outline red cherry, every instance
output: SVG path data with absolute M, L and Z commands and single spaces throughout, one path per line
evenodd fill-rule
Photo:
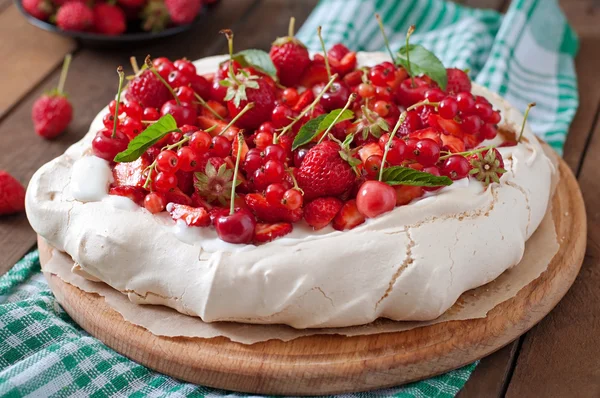
M 180 169 L 184 171 L 190 172 L 195 170 L 198 165 L 198 156 L 194 150 L 188 146 L 185 146 L 178 150 L 177 155 L 178 160 Z
M 374 66 L 369 70 L 368 75 L 369 79 L 374 85 L 379 86 L 386 86 L 388 83 L 393 81 L 395 77 L 395 69 L 392 63 L 383 63 Z
M 183 102 L 185 102 L 192 103 L 195 99 L 194 90 L 191 88 L 187 86 L 181 86 L 175 89 L 175 93 L 179 100 Z
M 211 91 L 211 86 L 207 79 L 200 75 L 190 76 L 190 86 L 201 98 L 205 99 L 209 99 Z
M 150 213 L 154 214 L 159 213 L 164 210 L 166 205 L 163 196 L 155 192 L 151 192 L 145 196 L 144 201 L 144 206 Z
M 211 99 L 219 102 L 223 102 L 227 92 L 227 87 L 221 85 L 219 81 L 219 79 L 215 79 L 212 84 L 210 88 L 210 97 Z
M 271 144 L 265 148 L 264 155 L 265 160 L 273 160 L 281 162 L 284 162 L 286 159 L 286 153 L 285 149 L 280 146 L 281 145 Z
M 401 164 L 407 157 L 407 152 L 408 152 L 406 143 L 402 139 L 394 138 L 389 148 L 386 160 L 390 164 L 395 166 Z
M 298 209 L 302 206 L 303 202 L 303 196 L 298 190 L 294 189 L 289 189 L 283 194 L 282 204 L 289 210 L 294 210 Z
M 273 126 L 276 128 L 280 128 L 285 126 L 289 124 L 294 114 L 292 110 L 288 106 L 284 105 L 278 105 L 273 109 L 271 118 Z
M 310 148 L 300 148 L 294 152 L 294 166 L 296 167 L 300 167 L 304 158 L 308 152 Z
M 439 160 L 440 152 L 440 146 L 434 141 L 428 138 L 420 140 L 416 143 L 415 148 L 414 154 L 416 161 L 424 166 L 433 166 Z
M 163 172 L 159 172 L 156 176 L 153 182 L 154 187 L 157 191 L 162 192 L 168 192 L 174 189 L 177 185 L 178 181 L 176 176 L 172 173 Z
M 362 98 L 371 98 L 375 96 L 375 88 L 372 84 L 362 83 L 358 85 L 357 92 Z
M 221 240 L 231 243 L 247 244 L 251 242 L 253 238 L 256 225 L 256 221 L 253 215 L 246 209 L 239 208 L 234 210 L 234 214 L 222 213 L 214 219 L 214 225 L 217 233 Z
M 189 76 L 191 76 L 196 75 L 196 68 L 193 63 L 187 60 L 183 59 L 180 59 L 175 61 L 174 62 L 173 64 L 176 69 Z
M 467 177 L 471 168 L 470 162 L 462 155 L 452 155 L 444 161 L 441 170 L 441 174 L 446 176 L 454 180 L 458 180 Z
M 423 101 L 425 97 L 425 93 L 430 87 L 430 83 L 426 80 L 422 78 L 408 78 L 401 82 L 397 89 L 397 100 L 399 104 L 405 107 L 408 107 L 418 102 Z M 414 80 L 415 85 L 413 88 L 412 82 Z
M 459 111 L 468 114 L 472 114 L 474 111 L 475 101 L 472 94 L 468 92 L 462 92 L 457 94 L 456 98 Z
M 207 152 L 211 146 L 212 138 L 209 134 L 204 131 L 196 131 L 191 135 L 189 146 L 196 152 L 200 154 Z
M 211 152 L 213 156 L 220 157 L 224 157 L 228 156 L 231 152 L 232 144 L 227 138 L 223 136 L 217 135 L 212 138 L 211 148 Z
M 364 168 L 369 176 L 372 178 L 377 178 L 382 164 L 382 156 L 378 155 L 371 155 L 365 160 L 364 164 Z
M 441 117 L 445 119 L 454 119 L 458 112 L 458 107 L 457 100 L 451 97 L 446 97 L 439 103 L 438 112 Z
M 366 217 L 372 218 L 389 211 L 393 210 L 396 204 L 396 191 L 390 186 L 382 182 L 373 180 L 370 180 L 363 183 L 359 189 L 356 199 L 357 210 Z
M 142 119 L 148 121 L 155 121 L 159 119 L 160 115 L 159 111 L 155 108 L 147 107 L 149 108 L 144 108 L 142 116 Z
M 264 165 L 264 172 L 267 182 L 272 183 L 281 182 L 284 176 L 285 172 L 285 168 L 282 162 L 274 160 L 268 160 Z
M 174 174 L 179 168 L 179 162 L 177 154 L 173 151 L 169 150 L 162 150 L 156 158 L 158 170 L 161 171 Z
M 286 191 L 285 187 L 280 183 L 271 183 L 267 188 L 265 192 L 265 197 L 268 203 L 272 205 L 279 205 L 283 198 L 283 196 Z
M 166 79 L 170 86 L 174 88 L 182 86 L 188 86 L 190 82 L 190 80 L 189 75 L 186 74 L 178 70 L 174 70 L 168 75 L 167 79 Z
M 112 129 L 103 129 L 98 131 L 92 142 L 92 148 L 94 155 L 101 158 L 112 162 L 116 155 L 126 149 L 129 141 L 124 133 L 117 129 L 114 139 L 112 136 Z
M 196 115 L 197 117 L 196 109 L 194 105 L 190 103 L 182 102 L 179 104 L 174 100 L 169 100 L 162 105 L 161 112 L 162 115 L 171 114 L 175 120 L 178 126 L 181 126 L 187 124 L 193 125 L 196 124 Z
M 328 111 L 336 109 L 343 108 L 347 101 L 351 93 L 349 88 L 344 82 L 333 82 L 329 89 L 324 93 L 320 100 L 320 104 Z

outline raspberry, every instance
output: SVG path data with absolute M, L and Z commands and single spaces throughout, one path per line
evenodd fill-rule
M 94 22 L 94 15 L 91 9 L 84 4 L 79 2 L 68 2 L 60 7 L 56 15 L 56 25 L 60 28 L 67 31 L 85 31 L 92 27 Z

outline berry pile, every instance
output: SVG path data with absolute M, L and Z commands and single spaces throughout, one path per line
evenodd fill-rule
M 119 0 L 111 2 L 72 0 L 22 0 L 23 9 L 32 16 L 40 20 L 54 22 L 61 30 L 72 31 L 91 32 L 106 35 L 121 35 L 128 30 L 135 31 L 141 29 L 155 32 L 163 30 L 172 25 L 183 25 L 191 23 L 199 13 L 203 4 L 212 4 L 218 0 Z
M 410 73 L 410 63 L 383 62 L 369 68 L 358 68 L 355 53 L 340 44 L 311 58 L 303 44 L 294 37 L 291 27 L 289 36 L 275 40 L 269 55 L 256 49 L 233 53 L 233 33 L 228 30 L 223 31 L 229 42 L 230 56 L 213 74 L 199 75 L 192 63 L 185 59 L 171 61 L 165 58 L 150 59 L 131 81 L 121 102 L 122 70 L 117 98 L 109 104 L 109 112 L 104 118 L 104 129 L 97 132 L 92 144 L 94 154 L 112 163 L 114 178 L 109 194 L 126 196 L 152 213 L 169 212 L 172 218 L 194 227 L 214 227 L 222 240 L 234 243 L 264 243 L 290 233 L 294 224 L 303 220 L 316 230 L 331 225 L 338 230 L 348 230 L 382 214 L 460 179 L 473 177 L 486 185 L 497 182 L 505 171 L 502 156 L 494 147 L 481 145 L 496 136 L 500 115 L 485 98 L 471 94 L 471 83 L 466 73 L 458 69 L 442 69 L 443 79 Z M 411 45 L 404 53 L 408 59 L 412 51 L 426 51 L 423 47 Z

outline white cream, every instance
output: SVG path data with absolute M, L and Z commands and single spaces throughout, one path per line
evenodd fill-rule
M 108 189 L 113 180 L 112 172 L 107 161 L 95 156 L 84 156 L 76 161 L 73 165 L 70 183 L 70 188 L 74 199 L 83 202 L 91 202 L 101 200 L 108 195 Z
M 515 147 L 500 148 L 508 172 L 495 184 L 484 190 L 480 183 L 466 179 L 362 224 L 351 231 L 339 232 L 329 227 L 315 233 L 304 223 L 295 224 L 293 233 L 264 245 L 231 245 L 219 240 L 213 228 L 190 227 L 171 221 L 167 215 L 152 215 L 144 209 L 115 203 L 107 199 L 85 203 L 70 196 L 74 178 L 74 164 L 88 153 L 92 136 L 100 127 L 104 111 L 95 119 L 87 136 L 63 155 L 42 167 L 32 178 L 27 194 L 27 214 L 34 229 L 54 246 L 69 253 L 85 273 L 127 293 L 131 301 L 142 304 L 162 304 L 187 314 L 199 316 L 206 322 L 225 320 L 255 323 L 284 323 L 298 328 L 347 326 L 368 323 L 379 317 L 401 320 L 427 320 L 435 318 L 448 309 L 463 292 L 489 282 L 521 259 L 525 242 L 538 226 L 547 209 L 553 167 L 530 130 L 525 131 L 526 141 Z M 501 98 L 476 85 L 473 92 L 486 96 L 503 113 L 503 122 L 513 129 L 520 129 L 523 117 Z M 212 72 L 223 57 L 210 57 L 195 63 L 200 73 Z M 386 58 L 384 53 L 358 53 L 359 62 L 377 63 Z

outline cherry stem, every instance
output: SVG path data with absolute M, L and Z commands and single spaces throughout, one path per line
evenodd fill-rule
M 122 66 L 117 67 L 117 72 L 119 76 L 119 85 L 117 95 L 115 110 L 113 126 L 113 131 L 111 137 L 111 138 L 115 138 L 116 137 L 116 133 L 118 121 L 118 114 L 120 102 L 122 87 L 124 79 L 124 74 Z
M 334 74 L 320 92 L 312 103 L 305 108 L 303 110 L 292 122 L 285 127 L 283 129 L 279 135 L 274 134 L 273 139 L 273 143 L 277 144 L 280 137 L 287 133 L 295 124 L 311 110 L 314 108 L 324 94 L 331 86 L 337 77 L 339 75 Z
M 246 106 L 228 123 L 226 127 L 221 130 L 221 132 L 217 135 L 223 135 L 230 127 L 234 125 L 234 123 L 238 120 L 247 112 L 254 107 L 254 102 L 246 104 Z
M 194 93 L 194 95 L 195 97 L 202 106 L 209 111 L 216 117 L 220 120 L 224 120 L 224 118 L 217 113 L 214 109 L 210 107 L 204 99 L 196 93 Z
M 411 70 L 410 63 L 409 55 L 410 51 L 409 46 L 409 39 L 415 29 L 415 25 L 411 25 L 408 30 L 407 32 L 406 39 L 406 47 L 407 67 L 407 71 L 411 79 L 411 87 L 414 88 L 415 86 L 414 78 Z
M 356 93 L 352 93 L 349 97 L 348 100 L 345 105 L 324 132 L 318 142 L 319 143 L 321 143 L 338 121 L 346 110 L 348 109 L 351 104 L 356 98 Z
M 392 62 L 394 62 L 394 57 L 390 47 L 388 38 L 385 32 L 384 26 L 381 18 L 379 14 L 377 13 L 376 12 L 375 16 L 377 20 L 380 30 L 384 39 L 384 42 L 388 52 L 391 58 Z
M 526 123 L 531 108 L 536 106 L 536 103 L 534 102 L 529 104 L 528 104 L 527 108 L 524 114 L 524 117 L 521 129 L 517 142 L 520 143 L 523 136 Z
M 60 76 L 59 81 L 57 88 L 57 92 L 62 95 L 64 90 L 64 86 L 66 81 L 67 76 L 69 67 L 72 59 L 72 55 L 71 54 L 67 54 L 64 59 L 64 60 Z
M 490 150 L 496 147 L 495 145 L 491 145 L 485 147 L 479 148 L 469 151 L 460 152 L 454 153 L 449 153 L 445 155 L 439 157 L 439 160 L 444 160 L 450 157 L 455 155 L 464 156 L 464 157 Z
M 295 17 L 292 16 L 290 19 L 289 25 L 288 28 L 288 36 L 290 37 L 294 37 Z
M 331 79 L 331 71 L 329 63 L 325 45 L 321 32 L 322 28 L 320 25 L 317 29 L 318 36 L 320 41 L 321 45 L 324 55 L 324 60 L 327 72 L 328 78 Z
M 134 74 L 136 75 L 139 73 L 140 69 L 138 65 L 136 57 L 132 56 L 130 58 L 130 63 L 132 67 Z
M 237 184 L 237 179 L 242 150 L 244 138 L 243 137 L 243 133 L 240 131 L 237 136 L 238 143 L 238 147 L 235 166 L 231 193 L 230 210 L 230 215 L 234 214 L 235 195 L 235 191 Z
M 381 166 L 380 167 L 378 180 L 381 182 L 383 177 L 383 173 L 385 166 L 386 159 L 393 140 L 399 128 L 406 118 L 407 114 L 407 111 L 403 111 L 389 136 L 389 138 L 385 146 L 384 152 L 382 158 Z
M 228 42 L 228 48 L 230 60 L 229 65 L 229 73 L 230 75 L 236 82 L 233 67 L 233 39 L 234 35 L 232 30 L 228 29 L 224 29 L 219 32 L 220 33 L 225 35 Z
M 149 55 L 145 58 L 145 63 L 147 67 L 168 89 L 174 98 L 177 104 L 177 105 L 181 105 L 179 98 L 178 98 L 173 89 L 163 78 L 155 69 L 152 64 L 152 61 Z

